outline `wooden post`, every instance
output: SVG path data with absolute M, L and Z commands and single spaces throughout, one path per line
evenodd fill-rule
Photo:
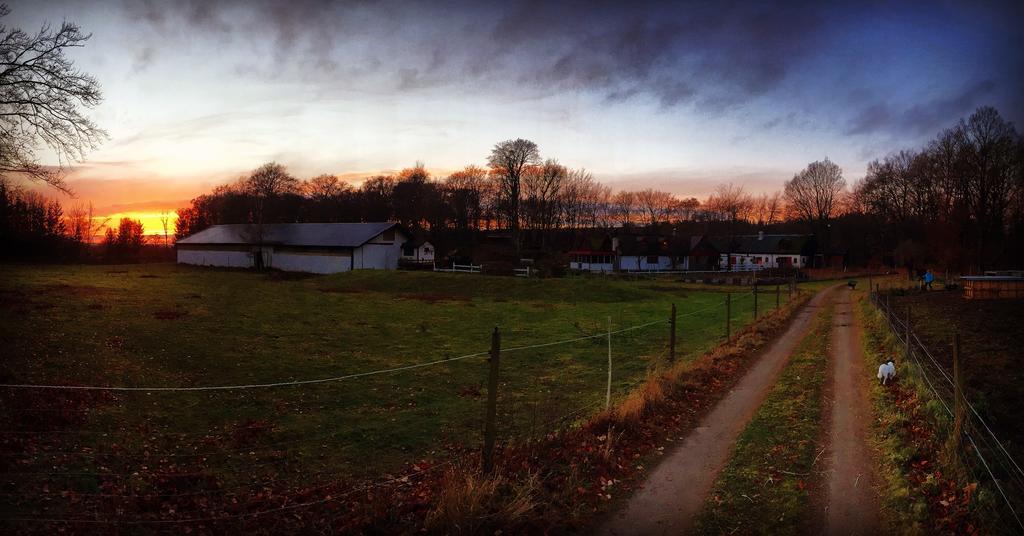
M 909 365 L 911 358 L 911 338 L 910 317 L 911 309 L 908 304 L 906 311 L 905 318 L 905 329 L 906 349 L 905 362 L 904 366 Z
M 776 307 L 777 311 L 780 307 L 780 285 L 776 285 L 775 295 Z
M 676 331 L 677 321 L 676 306 L 674 303 L 671 305 L 670 320 L 669 349 L 669 361 L 674 363 L 676 355 Z
M 485 426 L 483 457 L 483 468 L 485 472 L 491 472 L 493 468 L 493 460 L 496 432 L 496 408 L 499 373 L 500 349 L 500 333 L 496 326 L 492 334 L 490 357 L 490 365 L 488 381 L 488 389 Z
M 727 293 L 726 300 L 726 316 L 725 320 L 726 332 L 726 338 L 728 341 L 731 337 L 731 293 Z
M 608 323 L 607 347 L 608 363 L 607 385 L 606 394 L 606 410 L 610 409 L 610 403 L 612 380 L 612 347 L 611 338 L 612 334 L 611 323 L 611 316 L 608 316 Z
M 953 342 L 953 366 L 954 388 L 954 416 L 953 439 L 957 448 L 959 448 L 962 435 L 963 424 L 965 413 L 965 400 L 963 390 L 963 379 L 960 364 L 960 336 L 958 331 L 954 333 Z
M 755 276 L 753 288 L 753 317 L 755 321 L 758 317 L 758 288 L 756 278 Z

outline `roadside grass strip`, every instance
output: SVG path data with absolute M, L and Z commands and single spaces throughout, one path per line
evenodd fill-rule
M 826 379 L 833 308 L 830 304 L 815 321 L 810 332 L 802 341 L 763 404 L 739 438 L 728 463 L 717 479 L 697 523 L 697 532 L 703 534 L 794 534 L 804 532 L 811 524 L 810 490 L 815 487 L 814 470 L 822 429 L 822 391 Z
M 872 371 L 891 357 L 898 360 L 897 379 L 884 387 L 876 383 L 871 386 L 870 396 L 875 416 L 870 429 L 869 443 L 875 452 L 881 479 L 880 502 L 884 525 L 899 534 L 928 534 L 938 531 L 946 533 L 976 534 L 980 530 L 976 512 L 980 502 L 991 502 L 995 498 L 964 477 L 967 471 L 958 454 L 950 450 L 946 441 L 951 425 L 942 403 L 935 398 L 917 366 L 902 360 L 905 350 L 886 325 L 882 315 L 865 296 L 859 296 L 855 309 L 864 328 L 863 346 L 866 365 Z

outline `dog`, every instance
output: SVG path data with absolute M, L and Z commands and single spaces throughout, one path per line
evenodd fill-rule
M 896 373 L 894 360 L 889 360 L 888 362 L 879 366 L 877 376 L 881 385 L 886 385 L 888 380 L 895 378 Z

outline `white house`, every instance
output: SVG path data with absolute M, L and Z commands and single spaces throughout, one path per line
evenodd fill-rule
M 435 248 L 429 241 L 423 240 L 417 240 L 413 239 L 406 242 L 403 246 L 401 260 L 408 262 L 429 264 L 435 261 Z
M 769 268 L 802 268 L 807 267 L 812 246 L 809 235 L 768 235 L 760 232 L 756 235 L 746 235 L 720 239 L 717 248 L 720 253 L 720 266 L 737 271 L 759 270 Z
M 312 223 L 216 225 L 176 242 L 177 263 L 210 266 L 253 268 L 270 268 L 288 271 L 319 273 L 334 273 L 360 269 L 396 269 L 402 253 L 402 246 L 409 238 L 394 222 L 374 223 Z

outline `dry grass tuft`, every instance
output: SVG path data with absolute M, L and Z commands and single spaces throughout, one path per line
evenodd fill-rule
M 618 407 L 614 409 L 612 417 L 622 425 L 628 425 L 637 422 L 649 411 L 653 410 L 657 405 L 665 400 L 664 376 L 659 375 L 649 375 L 644 383 L 629 394 Z
M 496 530 L 521 525 L 538 505 L 536 498 L 539 490 L 539 482 L 535 474 L 519 475 L 513 480 L 499 473 L 487 475 L 476 469 L 454 467 L 445 474 L 440 491 L 433 509 L 427 514 L 425 525 L 428 531 L 434 533 L 467 535 L 472 534 L 492 533 Z

